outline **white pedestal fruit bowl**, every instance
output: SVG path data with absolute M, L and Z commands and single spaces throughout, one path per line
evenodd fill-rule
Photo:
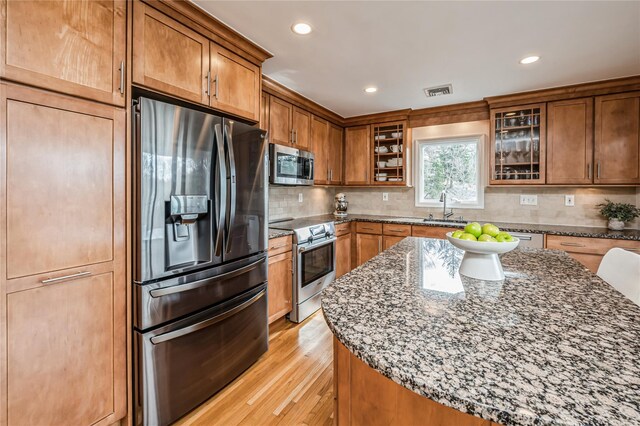
M 497 281 L 505 279 L 504 272 L 498 255 L 514 250 L 518 245 L 520 240 L 514 236 L 511 242 L 483 242 L 464 240 L 452 237 L 452 232 L 448 232 L 446 236 L 449 242 L 456 247 L 465 251 L 464 255 L 459 268 L 459 274 L 472 278 L 483 280 Z

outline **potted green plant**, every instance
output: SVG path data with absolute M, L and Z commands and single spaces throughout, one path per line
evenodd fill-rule
M 627 223 L 640 216 L 640 209 L 631 204 L 625 203 L 615 203 L 606 198 L 604 203 L 599 203 L 596 207 L 600 208 L 600 213 L 608 219 L 608 228 L 612 230 L 620 230 L 624 229 L 626 221 Z

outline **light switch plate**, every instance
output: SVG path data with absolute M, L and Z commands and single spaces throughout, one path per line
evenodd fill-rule
M 524 205 L 535 206 L 538 204 L 537 201 L 537 195 L 520 195 L 520 205 Z
M 384 192 L 383 194 L 382 192 L 382 197 L 383 201 L 388 201 L 389 197 L 388 198 L 388 193 Z
M 298 196 L 298 202 L 301 203 L 303 202 L 303 193 L 299 193 Z
M 575 196 L 573 195 L 565 195 L 565 206 L 569 206 L 571 207 L 575 206 Z

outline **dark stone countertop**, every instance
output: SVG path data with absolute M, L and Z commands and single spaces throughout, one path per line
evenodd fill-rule
M 409 237 L 335 281 L 323 291 L 322 308 L 329 327 L 342 344 L 371 367 L 410 390 L 457 410 L 506 425 L 625 425 L 640 424 L 640 308 L 562 251 L 519 248 L 501 257 L 506 277 L 502 282 L 481 281 L 459 276 L 457 270 L 463 253 L 447 241 Z
M 640 241 L 640 230 L 632 229 L 626 229 L 622 231 L 612 231 L 602 227 L 585 227 L 558 225 L 530 224 L 494 222 L 495 225 L 508 232 L 535 233 L 553 235 L 599 238 L 630 240 Z M 458 223 L 454 222 L 443 224 L 442 221 L 425 221 L 421 218 L 383 216 L 373 215 L 349 215 L 345 218 L 338 218 L 330 214 L 309 217 L 321 221 L 333 221 L 337 224 L 356 221 L 367 222 L 379 222 L 411 225 L 432 226 L 438 226 L 463 227 L 467 222 Z M 270 228 L 270 238 L 275 238 L 271 234 Z

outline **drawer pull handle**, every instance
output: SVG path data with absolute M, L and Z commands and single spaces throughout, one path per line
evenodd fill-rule
M 405 232 L 402 230 L 394 229 L 390 229 L 387 231 L 391 232 L 400 233 Z
M 273 246 L 268 249 L 271 250 L 282 248 L 287 246 L 287 244 L 282 244 L 284 245 Z
M 84 271 L 78 273 L 59 277 L 53 278 L 49 278 L 41 281 L 42 284 L 49 284 L 78 278 L 86 276 L 93 274 L 92 273 L 88 271 Z
M 560 245 L 563 246 L 580 247 L 585 247 L 585 245 L 583 244 L 568 242 L 561 242 Z

